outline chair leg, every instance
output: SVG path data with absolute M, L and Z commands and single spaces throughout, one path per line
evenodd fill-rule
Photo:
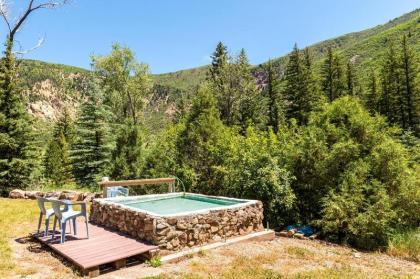
M 55 215 L 54 218 L 53 230 L 51 239 L 53 239 L 55 235 L 56 224 L 57 222 L 57 218 Z
M 65 236 L 66 226 L 66 222 L 62 222 L 61 225 L 61 239 L 60 243 L 64 243 L 65 241 Z
M 73 220 L 72 218 L 73 226 L 74 235 L 77 235 L 76 220 L 76 218 L 74 218 Z
M 42 216 L 43 216 L 42 212 L 40 212 L 39 219 L 38 223 L 37 234 L 39 234 L 42 221 Z
M 71 221 L 70 219 L 68 223 L 69 226 L 70 234 L 72 234 Z
M 88 225 L 88 221 L 86 216 L 85 216 L 86 230 L 88 240 L 89 238 L 89 234 Z
M 49 222 L 49 218 L 46 218 L 45 223 L 45 230 L 44 235 L 45 237 L 48 236 Z

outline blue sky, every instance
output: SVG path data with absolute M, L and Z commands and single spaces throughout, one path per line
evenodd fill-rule
M 243 46 L 246 50 L 252 64 L 257 64 L 288 53 L 295 42 L 302 47 L 333 37 L 375 26 L 420 7 L 420 0 L 320 0 L 316 1 L 306 0 L 283 1 L 277 0 L 129 0 L 111 1 L 107 0 L 72 0 L 70 5 L 54 11 L 42 11 L 33 15 L 22 29 L 17 38 L 24 48 L 31 48 L 41 36 L 46 38 L 42 47 L 24 56 L 29 58 L 90 68 L 90 54 L 108 54 L 113 42 L 118 42 L 131 48 L 136 54 L 138 60 L 149 64 L 153 73 L 169 72 L 208 64 L 210 55 L 219 41 L 223 41 L 233 53 L 237 53 Z M 18 12 L 22 10 L 22 4 L 27 0 L 14 0 L 13 8 Z M 0 35 L 4 38 L 6 27 L 2 24 L 0 28 Z

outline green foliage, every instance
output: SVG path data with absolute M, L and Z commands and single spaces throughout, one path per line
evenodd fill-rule
M 69 156 L 70 147 L 74 139 L 74 127 L 67 110 L 66 110 L 56 123 L 54 129 L 54 134 L 48 145 L 45 155 L 44 162 L 44 176 L 52 181 L 56 186 L 65 184 L 67 182 L 72 178 L 71 162 Z
M 150 266 L 156 268 L 160 266 L 161 266 L 162 262 L 161 264 L 161 258 L 159 257 L 153 257 L 149 260 L 146 260 L 145 263 Z
M 32 173 L 36 163 L 34 154 L 35 150 L 33 138 L 33 132 L 29 116 L 25 110 L 20 89 L 17 85 L 18 78 L 15 59 L 12 52 L 13 42 L 8 40 L 6 46 L 5 57 L 2 58 L 0 65 L 0 186 L 1 184 L 0 194 L 5 195 L 12 187 L 23 189 L 30 185 Z
M 344 83 L 344 77 L 341 62 L 339 56 L 335 53 L 333 51 L 331 47 L 328 47 L 326 57 L 323 64 L 321 68 L 322 89 L 324 93 L 327 97 L 330 102 L 343 95 L 345 86 Z
M 76 122 L 75 129 L 76 138 L 74 143 L 71 148 L 71 157 L 73 174 L 78 184 L 90 186 L 95 186 L 99 180 L 101 176 L 105 176 L 108 169 L 111 156 L 111 151 L 109 129 L 107 122 L 109 118 L 109 113 L 106 106 L 103 101 L 103 95 L 96 83 L 90 83 L 89 98 L 82 105 L 80 115 Z
M 418 262 L 420 261 L 420 229 L 417 228 L 411 231 L 395 233 L 391 237 L 387 251 L 387 253 L 396 256 L 411 260 Z
M 278 77 L 277 78 L 273 64 L 269 61 L 265 69 L 267 78 L 267 84 L 265 88 L 261 94 L 268 100 L 266 101 L 267 107 L 267 127 L 271 127 L 276 134 L 279 129 L 279 125 L 284 122 L 284 101 L 281 95 Z
M 140 177 L 140 171 L 142 167 L 144 156 L 142 133 L 141 129 L 137 126 L 129 123 L 128 124 L 122 125 L 118 131 L 115 148 L 112 153 L 111 177 L 116 180 L 134 179 Z
M 135 59 L 134 53 L 128 47 L 122 47 L 117 43 L 112 46 L 112 51 L 110 55 L 106 56 L 102 56 L 92 57 L 94 70 L 99 77 L 103 78 L 102 85 L 106 93 L 105 104 L 111 107 L 115 117 L 115 121 L 121 123 L 128 119 L 135 124 L 139 124 L 142 119 L 142 112 L 144 104 L 144 99 L 147 95 L 151 87 L 148 67 L 146 64 L 138 63 Z
M 293 209 L 295 201 L 295 196 L 291 187 L 292 178 L 290 172 L 284 168 L 279 160 L 278 153 L 279 143 L 274 133 L 270 132 L 256 132 L 250 127 L 245 136 L 239 136 L 233 147 L 232 154 L 227 165 L 227 174 L 225 184 L 226 191 L 230 196 L 261 200 L 264 204 L 266 220 L 275 226 L 284 226 L 293 221 Z
M 290 119 L 292 118 L 296 119 L 299 124 L 306 124 L 309 113 L 318 105 L 319 100 L 319 96 L 314 85 L 315 82 L 312 75 L 311 59 L 307 49 L 304 58 L 300 57 L 302 56 L 296 44 L 295 45 L 291 54 L 290 54 L 284 77 L 285 82 L 285 86 L 283 94 L 285 103 L 287 104 L 286 111 L 286 117 Z
M 198 91 L 189 113 L 186 118 L 185 123 L 185 128 L 180 134 L 177 140 L 176 145 L 179 157 L 178 162 L 184 173 L 181 177 L 181 179 L 185 178 L 187 182 L 192 181 L 191 190 L 211 194 L 216 194 L 221 193 L 222 185 L 223 172 L 220 168 L 226 155 L 227 144 L 229 140 L 229 132 L 224 126 L 218 116 L 215 99 L 211 91 L 204 85 Z

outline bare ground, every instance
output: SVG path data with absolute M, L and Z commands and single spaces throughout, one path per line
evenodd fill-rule
M 179 278 L 183 277 L 192 278 L 280 278 L 275 276 L 280 275 L 286 278 L 414 278 L 420 278 L 420 267 L 418 263 L 392 257 L 382 253 L 371 253 L 360 252 L 350 248 L 326 243 L 320 241 L 302 240 L 287 238 L 277 238 L 272 241 L 242 243 L 216 249 L 197 254 L 177 263 L 165 264 L 157 268 L 148 267 L 144 264 L 140 264 L 103 274 L 98 278 L 142 278 L 150 276 L 158 276 L 172 278 Z M 18 267 L 13 278 L 80 278 L 80 274 L 67 262 L 32 240 L 26 238 L 12 240 L 13 258 Z

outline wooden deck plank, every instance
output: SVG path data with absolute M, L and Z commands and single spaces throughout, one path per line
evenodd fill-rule
M 41 242 L 45 244 L 62 256 L 76 265 L 87 271 L 100 265 L 117 262 L 122 263 L 129 257 L 145 253 L 158 248 L 156 246 L 141 242 L 127 235 L 107 228 L 89 224 L 89 239 L 86 238 L 86 228 L 84 222 L 78 222 L 77 227 L 77 236 L 66 234 L 66 241 L 62 244 L 59 243 L 60 235 L 57 231 L 53 240 L 50 236 L 36 235 L 35 237 Z M 117 266 L 122 266 L 122 264 L 117 264 Z

